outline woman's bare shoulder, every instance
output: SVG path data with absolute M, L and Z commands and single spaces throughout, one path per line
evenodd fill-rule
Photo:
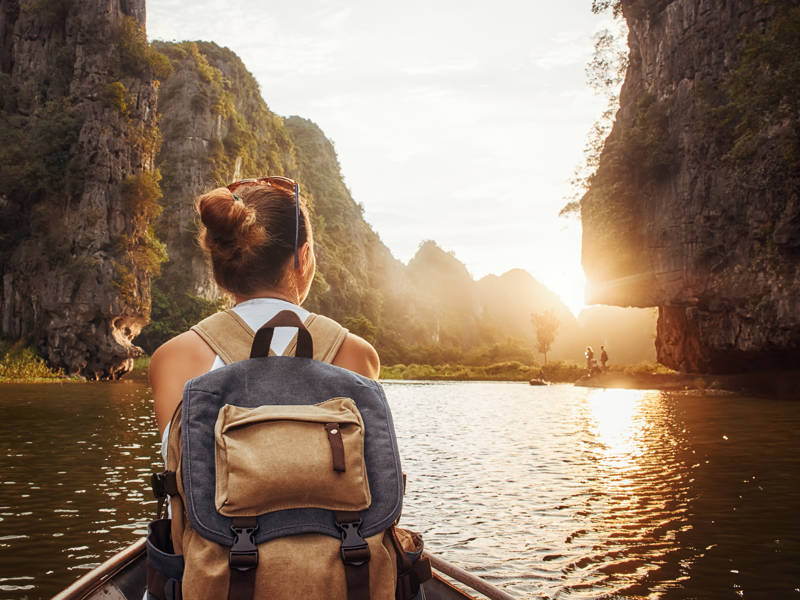
M 165 365 L 172 365 L 176 363 L 196 363 L 213 362 L 215 355 L 214 351 L 206 344 L 198 334 L 190 330 L 173 337 L 156 349 L 151 358 L 150 367 Z
M 179 402 L 186 382 L 209 371 L 216 357 L 214 352 L 194 331 L 188 331 L 166 341 L 152 355 L 149 368 L 149 378 L 153 393 L 156 417 L 160 432 L 163 430 Z
M 371 344 L 362 338 L 352 333 L 348 333 L 335 358 L 333 364 L 353 371 L 360 374 L 373 379 L 378 379 L 380 372 L 380 360 L 377 352 Z

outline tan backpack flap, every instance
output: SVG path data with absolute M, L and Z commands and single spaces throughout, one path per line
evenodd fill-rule
M 317 508 L 340 511 L 358 511 L 368 508 L 371 502 L 364 457 L 364 423 L 355 404 L 350 398 L 336 398 L 313 405 L 263 405 L 252 409 L 226 404 L 219 412 L 215 427 L 216 507 L 220 514 L 230 517 L 254 516 L 285 509 L 302 508 Z

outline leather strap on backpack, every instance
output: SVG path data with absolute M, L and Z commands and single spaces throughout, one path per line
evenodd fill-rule
M 182 600 L 182 588 L 180 580 L 168 578 L 149 563 L 147 564 L 146 585 L 148 594 L 155 600 Z
M 348 511 L 336 511 L 336 525 L 341 533 L 341 558 L 344 565 L 347 587 L 347 600 L 370 600 L 369 562 L 370 558 L 370 551 L 367 543 L 360 534 L 359 529 L 362 522 L 358 512 Z
M 279 327 L 294 327 L 298 330 L 295 347 L 295 357 L 313 358 L 313 344 L 311 335 L 308 330 L 295 312 L 286 310 L 280 312 L 261 327 L 255 334 L 250 353 L 250 358 L 264 357 L 269 355 L 270 346 L 275 329 Z

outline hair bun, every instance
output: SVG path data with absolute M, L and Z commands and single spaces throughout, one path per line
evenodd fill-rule
M 267 235 L 263 227 L 258 224 L 255 210 L 238 199 L 226 188 L 218 188 L 198 198 L 197 209 L 206 231 L 200 233 L 204 244 L 222 259 L 231 260 L 249 254 L 266 241 Z

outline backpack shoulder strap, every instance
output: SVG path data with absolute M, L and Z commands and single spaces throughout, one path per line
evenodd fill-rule
M 247 359 L 249 356 L 255 333 L 239 315 L 230 309 L 210 316 L 193 326 L 191 330 L 198 334 L 226 364 Z M 332 319 L 311 312 L 305 323 L 312 337 L 314 349 L 314 359 L 331 364 L 349 331 Z M 295 353 L 297 340 L 295 336 L 286 348 L 285 354 L 290 355 Z M 275 353 L 270 349 L 270 356 Z
M 192 327 L 191 330 L 198 334 L 215 352 L 226 365 L 249 357 L 254 335 L 253 331 L 241 317 L 231 309 L 213 314 Z
M 313 342 L 313 359 L 331 364 L 347 336 L 348 330 L 332 319 L 311 312 L 305 322 L 306 327 L 311 335 Z M 286 348 L 285 354 L 290 355 L 295 353 L 297 341 L 295 337 Z

